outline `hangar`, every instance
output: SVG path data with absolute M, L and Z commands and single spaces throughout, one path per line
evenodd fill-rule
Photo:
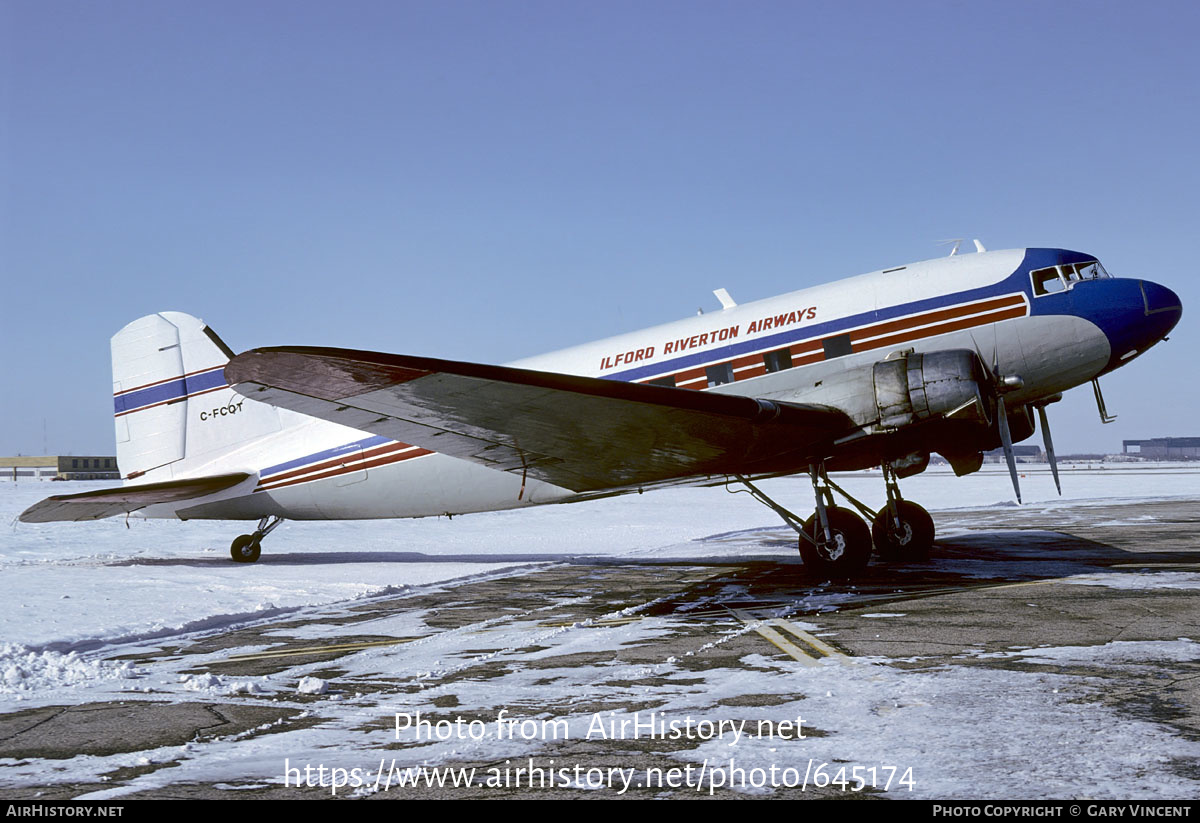
M 1156 460 L 1187 460 L 1200 459 L 1200 437 L 1165 437 L 1141 440 L 1123 440 L 1123 454 Z
M 0 479 L 16 481 L 22 479 L 45 480 L 120 480 L 120 473 L 115 456 L 87 456 L 30 456 L 0 457 Z

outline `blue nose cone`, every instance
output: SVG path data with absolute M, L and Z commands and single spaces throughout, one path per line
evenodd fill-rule
M 1142 280 L 1140 284 L 1143 296 L 1145 312 L 1147 316 L 1162 313 L 1169 314 L 1174 318 L 1167 330 L 1168 331 L 1176 324 L 1181 316 L 1182 310 L 1181 300 L 1176 293 L 1165 287 L 1150 281 Z
M 1143 338 L 1140 350 L 1148 348 L 1161 340 L 1177 325 L 1182 315 L 1182 306 L 1180 298 L 1174 291 L 1150 281 L 1140 281 L 1144 305 Z
M 1137 291 L 1132 290 L 1135 281 L 1118 279 L 1111 282 L 1129 296 L 1121 302 L 1126 307 L 1118 322 L 1109 324 L 1105 330 L 1112 348 L 1110 361 L 1104 371 L 1110 371 L 1130 361 L 1163 339 L 1178 323 L 1182 314 L 1181 300 L 1173 290 L 1153 282 L 1142 280 L 1136 281 Z

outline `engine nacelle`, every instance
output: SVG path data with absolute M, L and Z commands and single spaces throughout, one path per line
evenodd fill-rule
M 947 350 L 927 353 L 910 353 L 875 363 L 872 372 L 875 402 L 878 413 L 878 428 L 892 430 L 938 418 L 990 426 L 994 415 L 995 404 L 988 390 L 989 376 L 976 353 L 968 350 Z
M 922 471 L 926 463 L 920 458 L 936 451 L 950 458 L 968 471 L 975 470 L 993 439 L 998 440 L 996 390 L 990 371 L 974 350 L 957 349 L 921 353 L 910 351 L 896 352 L 881 361 L 848 368 L 834 380 L 818 379 L 786 399 L 792 402 L 825 405 L 844 411 L 862 430 L 855 443 L 844 442 L 838 459 L 826 465 L 832 470 L 853 470 L 879 464 L 881 460 L 892 463 L 901 476 Z M 1026 420 L 1031 420 L 1027 409 L 1009 410 L 1009 420 L 1015 441 L 1027 437 Z
M 998 424 L 979 431 L 973 435 L 969 432 L 953 439 L 948 439 L 944 446 L 934 448 L 948 460 L 957 476 L 963 476 L 978 470 L 982 465 L 984 452 L 1002 447 Z M 1016 408 L 1007 408 L 1006 415 L 1012 443 L 1021 442 L 1034 434 L 1035 426 L 1033 410 L 1030 406 L 1020 406 Z

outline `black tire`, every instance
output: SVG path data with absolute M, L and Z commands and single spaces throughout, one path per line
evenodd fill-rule
M 851 578 L 861 574 L 869 562 L 871 550 L 871 536 L 867 523 L 850 510 L 838 506 L 825 509 L 834 541 L 827 544 L 817 514 L 812 515 L 805 523 L 804 532 L 816 541 L 817 545 L 801 536 L 799 543 L 799 550 L 805 566 L 811 574 L 831 578 Z
M 930 548 L 933 542 L 935 530 L 933 520 L 927 511 L 917 504 L 903 500 L 897 502 L 900 530 L 896 529 L 886 506 L 879 511 L 871 526 L 871 533 L 875 548 L 881 559 L 889 561 L 918 562 L 928 559 Z
M 231 545 L 231 557 L 235 562 L 248 563 L 256 562 L 261 554 L 261 541 L 253 535 L 244 535 L 237 536 Z

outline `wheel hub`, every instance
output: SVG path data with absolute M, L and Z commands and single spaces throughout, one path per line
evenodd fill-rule
M 840 532 L 834 532 L 830 541 L 824 542 L 819 546 L 819 552 L 825 559 L 831 562 L 837 561 L 846 552 L 846 540 L 844 535 Z

